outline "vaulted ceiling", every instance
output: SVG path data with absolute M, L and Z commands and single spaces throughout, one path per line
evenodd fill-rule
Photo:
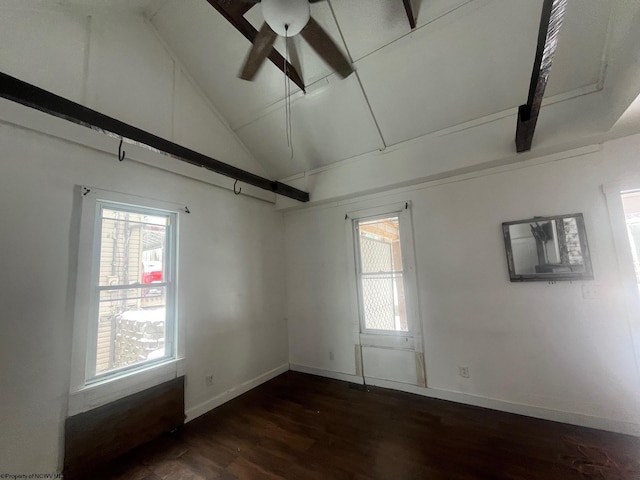
M 504 111 L 525 103 L 536 45 L 542 1 L 522 0 L 419 0 L 413 2 L 418 27 L 412 32 L 401 0 L 336 0 L 313 3 L 312 15 L 344 50 L 355 66 L 356 73 L 342 81 L 298 36 L 293 38 L 299 58 L 299 69 L 307 88 L 307 95 L 294 94 L 292 107 L 293 154 L 286 142 L 283 75 L 273 64 L 265 63 L 253 83 L 240 80 L 236 77 L 251 44 L 204 0 L 169 0 L 150 15 L 153 24 L 242 140 L 274 178 L 281 178 L 403 142 L 410 139 Z M 569 5 L 547 93 L 548 97 L 578 95 L 596 87 L 600 78 L 611 0 L 572 0 Z M 258 29 L 263 22 L 259 3 L 244 16 Z M 284 54 L 284 43 L 279 39 L 277 49 Z
M 205 0 L 57 0 L 58 4 L 79 9 L 100 10 L 128 10 L 146 17 L 192 78 L 272 178 L 281 179 L 397 145 L 436 132 L 444 133 L 500 118 L 526 102 L 535 50 L 543 0 L 411 0 L 418 26 L 411 31 L 402 0 L 324 0 L 311 5 L 311 14 L 353 62 L 355 73 L 344 79 L 339 78 L 299 36 L 294 37 L 291 59 L 305 81 L 306 95 L 291 83 L 291 111 L 292 147 L 287 144 L 285 113 L 285 76 L 272 64 L 266 61 L 252 83 L 236 78 L 251 44 Z M 612 11 L 617 0 L 569 0 L 544 103 L 556 103 L 601 90 L 604 79 Z M 248 11 L 244 17 L 258 30 L 263 22 L 260 3 Z M 284 43 L 280 37 L 275 46 L 284 55 Z

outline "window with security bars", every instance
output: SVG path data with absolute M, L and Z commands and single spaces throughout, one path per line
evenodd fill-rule
M 94 280 L 96 291 L 94 301 L 89 356 L 89 379 L 113 374 L 119 370 L 127 370 L 145 364 L 173 357 L 175 288 L 174 276 L 175 256 L 175 213 L 98 201 L 98 220 L 96 233 L 99 239 Z
M 373 219 L 361 219 L 355 221 L 356 239 L 356 244 L 358 256 L 357 269 L 361 300 L 361 312 L 363 328 L 369 330 L 408 332 L 408 327 L 405 297 L 405 287 L 401 245 L 399 215 Z

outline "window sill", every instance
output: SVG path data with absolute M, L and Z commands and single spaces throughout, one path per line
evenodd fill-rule
M 413 335 L 407 335 L 406 332 L 401 332 L 405 335 L 397 335 L 395 331 L 390 334 L 373 333 L 364 332 L 360 334 L 360 344 L 364 347 L 371 347 L 388 348 L 412 351 L 415 351 L 416 347 L 416 343 Z
M 108 403 L 139 392 L 180 376 L 184 374 L 184 358 L 169 360 L 159 364 L 155 364 L 141 370 L 137 370 L 114 378 L 110 378 L 84 386 L 71 392 L 69 396 L 68 417 L 99 407 Z

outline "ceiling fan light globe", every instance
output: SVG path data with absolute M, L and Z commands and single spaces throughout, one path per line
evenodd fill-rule
M 310 8 L 308 0 L 262 0 L 262 12 L 266 22 L 274 32 L 281 36 L 286 36 L 290 37 L 299 33 L 308 23 L 310 16 Z

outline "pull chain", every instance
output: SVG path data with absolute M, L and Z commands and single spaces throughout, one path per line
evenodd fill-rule
M 284 63 L 285 99 L 285 125 L 287 144 L 291 151 L 291 161 L 293 157 L 292 128 L 291 113 L 291 90 L 288 63 L 289 56 L 288 55 L 288 44 L 289 40 L 288 33 L 288 27 L 290 26 L 285 24 L 285 50 Z

